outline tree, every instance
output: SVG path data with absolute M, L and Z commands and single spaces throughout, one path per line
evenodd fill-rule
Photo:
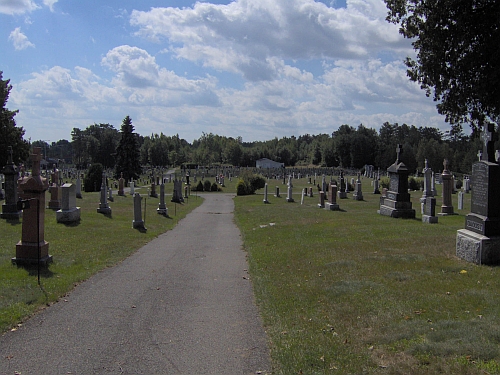
M 131 118 L 127 115 L 122 122 L 121 131 L 121 137 L 116 152 L 116 159 L 115 174 L 116 178 L 119 178 L 123 172 L 123 177 L 126 181 L 138 178 L 141 172 L 140 159 L 140 149 L 137 134 L 134 133 L 134 129 Z
M 0 71 L 0 101 L 1 105 L 0 110 L 0 168 L 6 165 L 8 160 L 8 146 L 11 146 L 13 150 L 13 160 L 15 164 L 17 164 L 28 159 L 29 153 L 29 143 L 24 140 L 23 137 L 25 132 L 22 127 L 17 127 L 14 117 L 20 111 L 16 110 L 12 111 L 7 109 L 6 106 L 11 89 L 10 80 L 2 80 L 3 71 Z
M 417 54 L 416 60 L 408 57 L 406 61 L 408 75 L 411 80 L 419 83 L 429 97 L 433 93 L 439 113 L 446 116 L 446 121 L 451 123 L 468 122 L 474 130 L 483 122 L 488 121 L 498 122 L 500 118 L 500 60 L 496 51 L 500 42 L 500 2 L 496 0 L 469 0 L 465 1 L 447 0 L 438 1 L 432 0 L 384 0 L 389 10 L 387 20 L 400 26 L 400 33 L 405 37 L 413 40 L 412 44 Z

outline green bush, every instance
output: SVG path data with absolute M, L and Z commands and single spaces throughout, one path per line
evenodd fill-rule
M 203 184 L 201 180 L 197 182 L 199 183 L 193 188 L 193 191 L 203 191 L 204 187 L 203 188 Z
M 408 180 L 408 188 L 413 191 L 415 191 L 420 190 L 420 184 L 418 180 L 413 177 L 410 177 Z
M 208 192 L 211 190 L 211 184 L 209 180 L 205 180 L 203 186 L 203 191 Z
M 264 188 L 266 181 L 263 176 L 258 174 L 254 174 L 246 170 L 241 173 L 240 172 L 239 181 L 237 185 L 237 195 L 247 195 L 252 194 L 258 189 Z
M 239 180 L 236 187 L 236 192 L 238 196 L 252 194 L 251 188 L 248 183 L 243 180 L 244 179 L 239 179 Z
M 382 177 L 380 180 L 380 187 L 383 188 L 389 189 L 390 183 L 390 179 L 387 177 Z
M 96 163 L 91 165 L 89 169 L 87 174 L 84 179 L 84 192 L 93 192 L 100 191 L 102 182 L 103 167 L 101 163 Z
M 219 191 L 218 190 L 218 187 L 216 183 L 214 183 L 216 182 L 212 183 L 210 191 L 215 192 Z

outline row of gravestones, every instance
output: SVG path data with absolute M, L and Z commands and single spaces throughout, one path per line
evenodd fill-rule
M 72 184 L 65 184 L 61 187 L 57 186 L 57 181 L 50 184 L 47 178 L 43 177 L 40 172 L 41 149 L 34 147 L 31 156 L 33 167 L 31 174 L 20 178 L 12 159 L 13 149 L 9 147 L 9 156 L 7 164 L 3 169 L 5 192 L 5 202 L 2 206 L 2 212 L 1 217 L 10 220 L 19 220 L 22 216 L 22 237 L 16 246 L 16 255 L 12 260 L 13 264 L 24 265 L 39 264 L 45 266 L 52 261 L 52 257 L 49 253 L 49 244 L 44 237 L 45 204 L 46 192 L 51 187 L 58 187 L 51 191 L 51 201 L 60 196 L 62 203 L 56 213 L 57 222 L 69 223 L 80 221 L 80 208 L 76 206 L 76 186 Z M 134 193 L 134 213 L 133 228 L 145 229 L 141 209 L 141 202 L 142 198 L 138 193 Z M 111 216 L 111 209 L 108 202 L 105 173 L 103 175 L 98 212 Z M 168 217 L 168 213 L 164 198 L 164 183 L 160 187 L 160 201 L 157 213 Z M 174 183 L 174 198 L 180 196 L 179 201 L 183 202 L 181 191 L 182 182 L 176 179 Z M 133 182 L 131 188 L 133 193 Z

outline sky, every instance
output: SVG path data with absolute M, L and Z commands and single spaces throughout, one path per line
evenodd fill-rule
M 119 130 L 125 116 L 130 116 L 136 132 L 143 136 L 155 134 L 178 135 L 190 142 L 210 133 L 234 138 L 239 137 L 248 142 L 303 135 L 330 134 L 344 124 L 356 127 L 360 124 L 378 130 L 384 122 L 435 127 L 445 132 L 450 127 L 437 112 L 435 104 L 418 85 L 408 79 L 403 61 L 408 56 L 415 56 L 411 43 L 399 34 L 398 27 L 385 21 L 387 10 L 383 0 L 236 0 L 232 1 L 144 0 L 0 0 L 0 70 L 13 87 L 7 105 L 8 110 L 20 110 L 14 119 L 25 131 L 24 139 L 54 142 L 62 139 L 71 140 L 72 128 L 84 129 L 95 123 L 111 124 Z

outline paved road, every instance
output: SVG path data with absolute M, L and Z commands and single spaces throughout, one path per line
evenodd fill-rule
M 247 278 L 247 266 L 239 231 L 233 222 L 233 202 L 231 194 L 206 194 L 204 203 L 185 218 L 173 229 L 149 243 L 119 265 L 101 272 L 79 286 L 60 302 L 48 308 L 25 323 L 21 328 L 0 337 L 0 375 L 21 373 L 42 375 L 63 374 L 246 374 L 265 373 L 270 370 L 267 341 L 254 301 L 251 283 Z

